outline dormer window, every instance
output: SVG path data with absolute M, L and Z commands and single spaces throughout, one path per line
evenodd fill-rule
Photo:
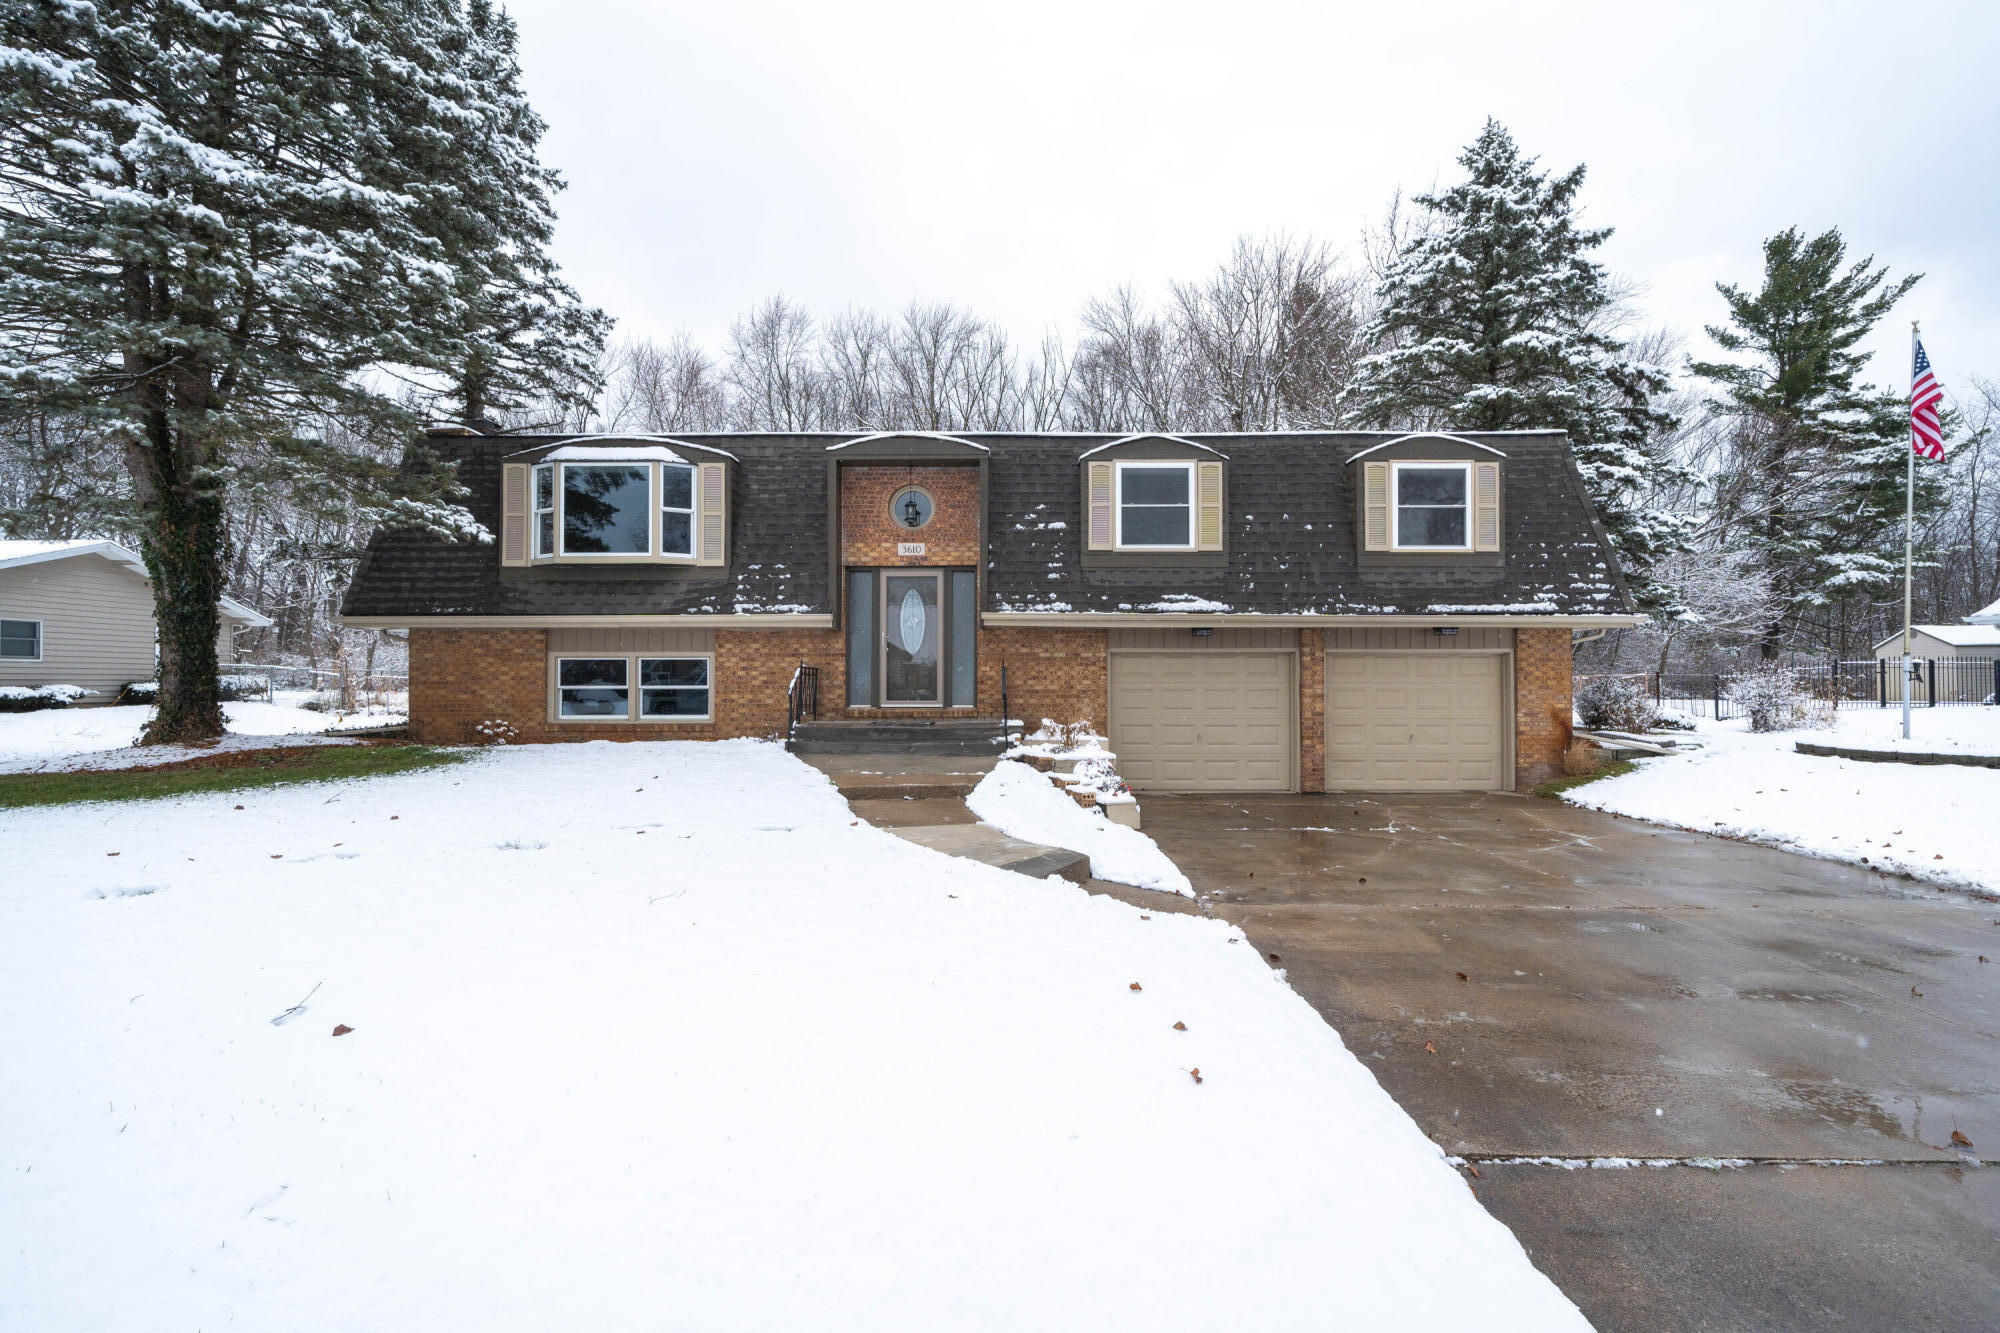
M 680 464 L 662 464 L 660 471 L 661 492 L 659 549 L 662 555 L 687 557 L 693 554 L 695 500 L 694 495 L 694 470 L 692 466 Z
M 1470 501 L 1472 462 L 1409 462 L 1397 461 L 1392 466 L 1395 549 L 1411 551 L 1465 551 L 1471 549 Z
M 724 567 L 727 561 L 728 454 L 713 461 L 689 457 L 663 443 L 605 444 L 570 443 L 503 465 L 501 564 L 520 565 L 545 562 L 674 563 Z M 722 454 L 682 442 L 680 449 Z
M 1116 544 L 1119 549 L 1148 550 L 1186 550 L 1192 548 L 1192 518 L 1195 464 L 1191 461 L 1116 461 Z

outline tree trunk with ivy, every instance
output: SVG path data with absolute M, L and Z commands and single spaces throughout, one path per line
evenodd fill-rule
M 223 594 L 228 542 L 222 494 L 179 474 L 175 449 L 169 446 L 135 446 L 127 452 L 141 500 L 144 529 L 142 552 L 151 579 L 159 654 L 159 682 L 155 713 L 141 736 L 141 744 L 199 744 L 223 735 L 217 646 L 221 625 L 217 601 Z

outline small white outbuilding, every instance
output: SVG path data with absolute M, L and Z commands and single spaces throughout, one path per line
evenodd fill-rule
M 2000 624 L 1967 623 L 1954 625 L 1913 625 L 1911 655 L 1917 658 L 1972 659 L 1989 660 L 2000 658 Z M 1874 654 L 1878 659 L 1897 660 L 1901 658 L 1903 636 L 1900 630 L 1875 645 Z
M 151 680 L 156 675 L 156 632 L 150 583 L 143 561 L 135 552 L 109 540 L 38 541 L 0 541 L 0 686 L 75 685 L 97 693 L 105 703 L 126 683 Z M 235 636 L 243 630 L 273 624 L 267 617 L 226 596 L 218 601 L 222 624 L 217 646 L 220 661 L 236 662 Z

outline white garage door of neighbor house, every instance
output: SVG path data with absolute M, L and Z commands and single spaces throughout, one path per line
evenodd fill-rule
M 1494 790 L 1512 785 L 1506 781 L 1505 655 L 1433 651 L 1407 654 L 1331 653 L 1326 660 L 1326 778 L 1328 790 Z
M 1121 776 L 1136 789 L 1159 791 L 1287 791 L 1293 789 L 1293 760 L 1296 753 L 1294 659 L 1290 653 L 1181 652 L 1171 653 L 1114 652 L 1110 659 L 1110 740 Z

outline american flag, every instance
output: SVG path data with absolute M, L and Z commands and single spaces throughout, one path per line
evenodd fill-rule
M 1942 434 L 1939 406 L 1944 393 L 1934 375 L 1925 351 L 1919 338 L 1915 344 L 1911 397 L 1911 408 L 1914 452 L 1921 458 L 1934 461 L 1942 458 L 1945 452 Z

